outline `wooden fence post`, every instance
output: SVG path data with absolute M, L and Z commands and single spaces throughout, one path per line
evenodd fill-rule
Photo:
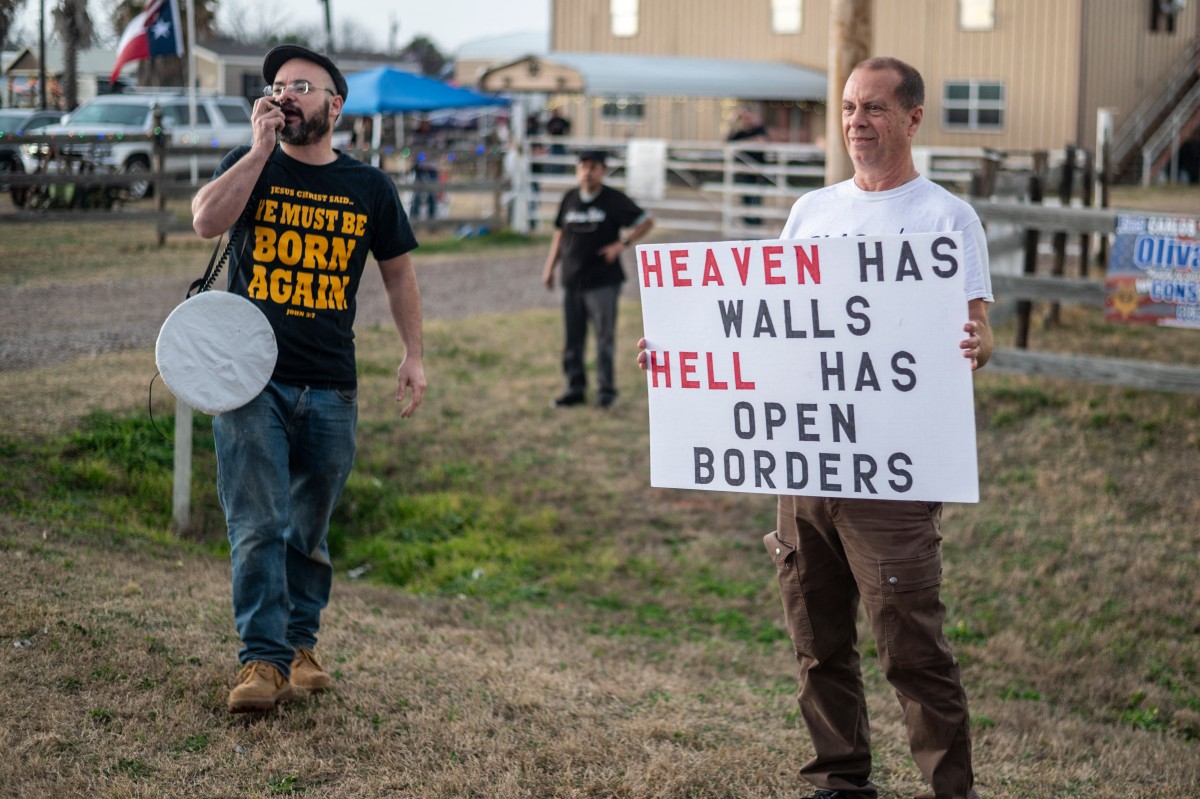
M 1112 178 L 1111 145 L 1107 140 L 1102 144 L 1101 161 L 1105 165 L 1100 175 L 1100 190 L 1098 199 L 1100 208 L 1109 208 L 1109 192 Z M 1108 260 L 1108 235 L 1100 235 L 1097 256 L 1097 265 L 1106 268 Z
M 154 139 L 151 184 L 154 195 L 154 207 L 159 216 L 159 221 L 157 227 L 157 242 L 160 247 L 165 246 L 167 234 L 162 220 L 166 211 L 165 186 L 165 155 L 166 137 L 163 130 L 162 109 L 156 102 L 153 108 Z
M 1043 200 L 1043 178 L 1047 162 L 1047 152 L 1037 150 L 1033 155 L 1033 165 L 1029 186 L 1030 204 L 1041 204 Z M 1026 349 L 1028 345 L 1029 324 L 1032 307 L 1032 302 L 1028 300 L 1020 300 L 1017 304 L 1017 318 L 1015 334 L 1015 346 L 1019 349 Z M 1027 228 L 1025 235 L 1023 274 L 1028 275 L 1036 274 L 1038 254 L 1039 232 L 1037 228 Z
M 174 530 L 178 533 L 185 533 L 190 528 L 190 491 L 192 471 L 193 433 L 192 427 L 193 411 L 191 407 L 181 400 L 176 399 L 173 462 L 173 510 L 172 514 Z
M 1064 149 L 1065 157 L 1060 178 L 1058 195 L 1062 207 L 1069 207 L 1073 192 L 1076 155 L 1076 148 L 1071 144 L 1067 144 Z M 1068 237 L 1066 231 L 1058 231 L 1053 234 L 1053 260 L 1051 274 L 1056 277 L 1062 277 L 1065 273 L 1066 250 Z M 1061 304 L 1055 301 L 1048 308 L 1043 318 L 1043 330 L 1059 325 L 1061 320 Z
M 994 151 L 985 151 L 978 170 L 971 173 L 970 194 L 973 198 L 986 199 L 991 197 L 995 190 L 995 185 L 1003 155 Z
M 1093 185 L 1095 177 L 1094 153 L 1089 150 L 1083 150 L 1084 161 L 1082 179 L 1080 184 L 1081 190 L 1081 205 L 1086 208 L 1091 207 L 1094 197 Z M 1092 233 L 1081 233 L 1079 244 L 1080 248 L 1079 267 L 1081 277 L 1087 277 L 1089 273 L 1090 248 Z

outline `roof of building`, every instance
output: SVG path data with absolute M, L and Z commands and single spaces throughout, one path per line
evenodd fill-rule
M 550 50 L 549 31 L 526 31 L 477 39 L 464 43 L 452 54 L 456 60 L 506 60 L 534 54 L 543 55 Z
M 552 52 L 543 56 L 532 55 L 489 69 L 488 74 L 519 68 L 523 63 L 535 79 L 543 65 L 576 73 L 580 90 L 586 95 L 624 96 L 729 97 L 766 100 L 825 100 L 827 79 L 823 73 L 781 62 L 665 56 Z M 503 90 L 521 91 L 520 80 L 512 80 Z M 501 90 L 499 86 L 484 86 L 491 90 Z
M 256 66 L 261 64 L 266 54 L 272 48 L 271 44 L 242 42 L 223 36 L 212 36 L 203 38 L 198 37 L 197 48 L 199 52 L 209 52 L 211 56 L 227 63 L 242 66 Z M 384 53 L 348 48 L 336 51 L 332 59 L 344 74 L 385 65 L 406 71 L 418 71 L 420 67 L 400 63 L 397 56 Z M 313 48 L 318 52 L 324 51 L 318 46 Z
M 110 72 L 115 60 L 115 54 L 111 48 L 87 48 L 77 52 L 77 69 L 80 74 L 102 73 L 106 75 Z M 16 51 L 4 53 L 6 60 L 0 62 L 0 74 L 37 73 L 39 69 L 38 48 L 27 46 Z M 58 73 L 64 70 L 66 48 L 56 44 L 47 44 L 45 49 L 46 70 L 51 73 Z

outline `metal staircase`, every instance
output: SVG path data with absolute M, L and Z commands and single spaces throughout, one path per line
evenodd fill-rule
M 1200 126 L 1200 82 L 1197 82 L 1170 113 L 1155 133 L 1148 138 L 1141 149 L 1141 182 L 1144 187 L 1150 185 L 1155 175 L 1158 175 L 1171 160 L 1173 154 Z
M 1166 78 L 1159 93 L 1147 95 L 1134 111 L 1127 117 L 1114 134 L 1110 155 L 1115 177 L 1126 180 L 1140 180 L 1145 184 L 1149 183 L 1156 172 L 1169 159 L 1177 141 L 1184 139 L 1195 130 L 1197 115 L 1200 110 L 1200 42 L 1187 60 L 1182 60 Z

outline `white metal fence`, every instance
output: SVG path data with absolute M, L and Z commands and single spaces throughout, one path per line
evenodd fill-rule
M 658 228 L 695 233 L 726 240 L 776 237 L 797 197 L 824 184 L 824 152 L 819 146 L 802 144 L 699 142 L 680 143 L 642 140 L 572 139 L 568 142 L 547 137 L 531 138 L 528 155 L 509 160 L 513 172 L 509 197 L 515 208 L 525 208 L 532 231 L 550 230 L 562 195 L 576 184 L 574 170 L 578 151 L 600 149 L 609 153 L 607 183 L 626 192 L 654 216 Z M 986 154 L 982 148 L 917 148 L 914 152 L 920 172 L 958 193 L 966 193 Z M 641 156 L 646 151 L 660 153 L 648 159 Z

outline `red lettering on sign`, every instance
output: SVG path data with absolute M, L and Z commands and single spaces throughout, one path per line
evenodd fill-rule
M 687 269 L 687 264 L 686 259 L 688 254 L 688 250 L 672 250 L 670 253 L 673 286 L 692 286 L 691 279 L 683 275 Z
M 686 351 L 677 353 L 679 384 L 680 388 L 689 389 L 728 390 L 730 385 L 727 374 L 722 372 L 721 365 L 731 370 L 734 389 L 744 391 L 756 389 L 756 383 L 743 377 L 739 352 L 722 353 Z M 672 372 L 670 351 L 649 351 L 649 368 L 652 388 L 672 388 Z M 702 382 L 698 375 L 698 361 L 702 353 L 706 364 L 706 381 Z M 723 365 L 718 362 L 725 358 L 729 358 Z
M 724 282 L 718 264 L 715 253 L 712 249 L 707 249 L 704 272 L 701 285 L 706 286 L 713 284 L 720 286 L 724 286 Z
M 639 247 L 640 266 L 643 288 L 691 287 L 697 284 L 689 272 L 694 260 L 699 265 L 700 249 L 666 249 L 668 263 L 664 264 L 664 250 Z M 793 278 L 785 269 L 790 266 L 785 245 L 753 245 L 729 248 L 741 286 L 749 286 L 753 271 L 756 277 L 761 266 L 763 286 L 785 285 Z M 821 284 L 820 264 L 818 244 L 793 245 L 796 284 Z M 704 264 L 700 286 L 726 286 L 720 257 L 714 249 L 706 247 L 703 251 Z
M 818 246 L 814 243 L 811 247 L 811 255 L 805 252 L 803 245 L 795 245 L 795 253 L 797 265 L 797 279 L 800 284 L 806 283 L 805 272 L 812 278 L 812 283 L 821 284 Z
M 714 354 L 710 352 L 707 355 L 708 379 L 708 385 L 711 390 L 728 390 L 728 381 L 717 381 L 715 377 L 714 358 Z
M 746 247 L 741 250 L 733 249 L 732 251 L 743 287 L 747 285 L 751 247 Z
M 662 362 L 660 363 L 658 359 L 659 353 L 652 350 L 649 355 L 650 363 L 650 369 L 652 380 L 652 386 L 656 388 L 659 387 L 659 375 L 663 376 L 665 388 L 671 388 L 670 356 L 670 352 L 662 352 Z
M 698 356 L 698 352 L 679 352 L 680 387 L 685 388 L 700 388 L 700 382 L 694 378 L 696 367 L 695 362 Z
M 651 287 L 650 277 L 653 273 L 657 278 L 657 288 L 663 288 L 663 281 L 661 259 L 661 254 L 658 250 L 641 249 L 640 251 L 643 280 L 643 287 Z
M 783 246 L 767 246 L 763 248 L 764 276 L 765 285 L 781 285 L 785 283 L 785 278 L 777 272 L 783 267 L 780 258 L 783 252 Z

